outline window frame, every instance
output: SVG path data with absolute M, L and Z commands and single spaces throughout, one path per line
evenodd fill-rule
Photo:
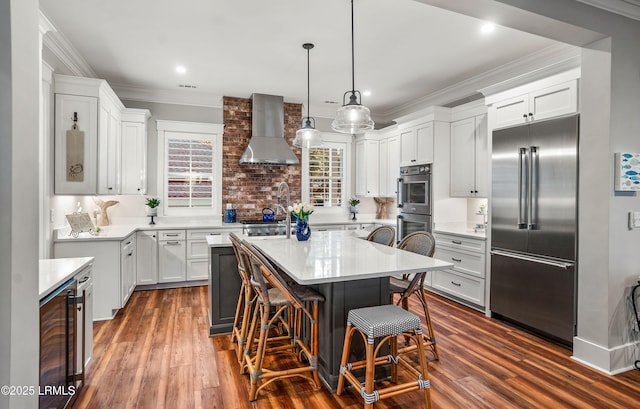
M 157 120 L 157 150 L 158 154 L 157 173 L 157 194 L 161 201 L 159 216 L 205 216 L 222 217 L 222 166 L 223 156 L 222 152 L 223 142 L 222 144 L 224 126 L 219 124 L 192 122 Z M 166 189 L 168 177 L 166 150 L 167 138 L 174 134 L 181 134 L 180 138 L 187 137 L 191 135 L 201 139 L 209 140 L 212 144 L 214 150 L 213 155 L 212 206 L 204 208 L 169 208 Z
M 322 133 L 323 147 L 335 147 L 344 149 L 344 173 L 342 182 L 344 199 L 341 206 L 327 207 L 320 206 L 314 208 L 314 214 L 327 215 L 344 214 L 348 208 L 348 201 L 352 193 L 352 184 L 353 166 L 354 162 L 352 150 L 353 139 L 352 135 L 348 135 L 335 133 Z M 302 148 L 302 190 L 301 194 L 303 203 L 310 203 L 309 190 L 310 185 L 309 168 L 309 148 Z

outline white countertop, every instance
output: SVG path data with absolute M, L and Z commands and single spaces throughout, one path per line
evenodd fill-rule
M 486 231 L 483 229 L 473 230 L 475 229 L 466 223 L 452 222 L 454 223 L 436 223 L 433 230 L 435 234 L 436 233 L 450 234 L 467 237 L 479 239 L 486 240 Z
M 93 264 L 94 257 L 79 257 L 77 258 L 43 259 L 39 261 L 39 300 L 50 294 L 54 290 L 74 276 L 87 266 Z
M 290 240 L 285 237 L 251 237 L 245 239 L 268 255 L 269 259 L 273 262 L 297 282 L 304 285 L 348 281 L 363 279 L 384 277 L 397 274 L 412 273 L 450 268 L 454 264 L 368 241 L 353 232 L 354 231 L 327 231 L 313 232 L 309 241 L 298 241 L 293 235 Z
M 54 236 L 54 242 L 63 242 L 70 241 L 122 240 L 136 231 L 155 230 L 188 229 L 225 229 L 242 230 L 242 223 L 224 223 L 220 221 L 210 220 L 179 218 L 171 220 L 167 218 L 167 220 L 159 220 L 153 225 L 138 223 L 140 224 L 115 224 L 107 226 L 101 226 L 101 231 L 97 234 L 93 235 L 87 232 L 81 233 L 75 238 L 69 234 L 71 228 L 56 229 Z M 372 217 L 364 217 L 354 222 L 339 216 L 327 216 L 313 217 L 310 218 L 310 226 L 319 225 L 346 225 L 350 223 L 357 224 L 363 224 L 374 223 L 395 225 L 395 219 L 376 219 Z M 231 245 L 228 242 L 226 246 Z

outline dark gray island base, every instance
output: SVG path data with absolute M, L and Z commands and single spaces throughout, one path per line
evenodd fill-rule
M 229 246 L 225 247 L 210 247 L 209 262 L 209 281 L 208 290 L 209 306 L 208 311 L 210 323 L 210 335 L 218 335 L 227 333 L 231 333 L 235 316 L 236 308 L 241 285 L 241 281 L 237 267 L 237 260 L 233 248 Z
M 389 292 L 389 277 L 311 285 L 310 287 L 324 295 L 326 301 L 320 305 L 319 324 L 319 346 L 318 367 L 319 375 L 331 391 L 335 391 L 337 386 L 348 312 L 352 309 L 388 304 L 390 299 Z M 365 355 L 364 343 L 361 337 L 354 337 L 351 346 L 351 361 L 363 359 Z M 378 380 L 389 375 L 388 368 L 381 367 L 376 369 Z

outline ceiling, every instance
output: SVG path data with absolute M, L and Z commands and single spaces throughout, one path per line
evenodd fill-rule
M 284 95 L 285 101 L 307 103 L 307 55 L 301 44 L 308 42 L 316 44 L 310 52 L 310 92 L 312 116 L 331 117 L 342 101 L 343 94 L 351 88 L 351 21 L 349 0 L 180 0 L 122 0 L 100 1 L 74 0 L 40 0 L 42 10 L 59 31 L 55 34 L 64 36 L 86 61 L 97 77 L 105 79 L 118 91 L 125 89 L 175 92 L 210 102 L 210 106 L 220 106 L 222 96 L 248 97 L 253 93 Z M 497 25 L 493 33 L 481 34 L 483 21 L 411 0 L 355 0 L 355 88 L 361 91 L 371 91 L 371 95 L 363 97 L 363 103 L 370 108 L 375 119 L 389 120 L 400 112 L 398 108 L 467 79 L 476 76 L 555 45 L 555 41 Z M 175 69 L 179 65 L 186 67 L 186 73 L 178 74 Z M 187 89 L 178 85 L 196 86 Z

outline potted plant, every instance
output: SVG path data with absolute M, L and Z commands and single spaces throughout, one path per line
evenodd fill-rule
M 307 203 L 294 203 L 293 205 L 288 207 L 288 211 L 296 218 L 296 238 L 300 241 L 304 241 L 309 239 L 311 232 L 308 223 L 309 216 L 313 213 L 314 209 L 313 206 Z
M 356 219 L 356 213 L 358 213 L 358 207 L 357 207 L 361 200 L 353 198 L 349 200 L 350 210 L 350 214 L 351 212 L 353 216 L 352 219 L 354 222 Z
M 157 207 L 159 206 L 160 202 L 159 198 L 153 197 L 151 197 L 146 199 L 146 201 L 145 205 L 149 208 L 148 213 L 149 216 L 157 216 Z

